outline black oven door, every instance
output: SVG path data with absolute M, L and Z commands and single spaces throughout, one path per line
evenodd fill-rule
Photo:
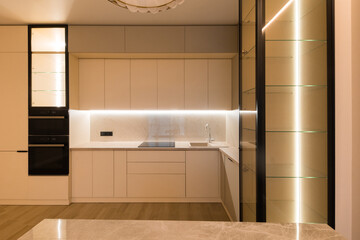
M 68 144 L 29 144 L 29 175 L 69 175 L 69 148 Z
M 29 135 L 69 135 L 69 120 L 65 117 L 30 117 L 29 120 Z

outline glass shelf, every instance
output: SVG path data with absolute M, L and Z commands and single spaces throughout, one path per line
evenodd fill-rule
M 32 72 L 32 74 L 65 74 L 65 72 Z
M 294 88 L 310 88 L 314 89 L 327 88 L 327 85 L 265 85 L 266 91 L 266 93 L 287 93 L 292 92 L 296 89 Z M 256 92 L 256 88 L 253 88 L 243 91 L 244 94 L 255 94 Z M 280 89 L 275 89 L 275 88 L 279 88 Z
M 32 90 L 32 92 L 64 92 L 67 90 Z
M 327 178 L 327 173 L 322 172 L 302 165 L 300 166 L 301 170 L 301 172 L 300 176 L 296 176 L 296 165 L 292 164 L 267 164 L 266 167 L 266 178 Z

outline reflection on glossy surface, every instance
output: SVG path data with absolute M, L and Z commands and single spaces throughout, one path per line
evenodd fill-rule
M 280 240 L 298 239 L 305 240 L 311 240 L 315 239 L 320 240 L 324 239 L 343 240 L 343 237 L 328 226 L 323 224 L 285 224 L 263 223 L 217 222 L 177 221 L 132 221 L 110 220 L 67 220 L 45 219 L 22 237 L 21 240 L 72 239 L 74 240 L 79 239 L 137 239 L 162 239 L 166 240 L 173 239 L 179 240 L 190 239 L 203 240 L 214 239 L 242 239 L 253 240 L 257 239 Z

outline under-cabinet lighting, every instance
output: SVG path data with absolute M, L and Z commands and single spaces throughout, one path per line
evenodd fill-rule
M 262 30 L 263 32 L 278 18 L 295 0 L 289 0 L 280 10 L 268 23 L 264 26 Z
M 301 172 L 301 133 L 300 135 L 301 127 L 301 95 L 300 90 L 301 80 L 300 43 L 299 41 L 295 41 L 295 47 L 294 51 L 295 59 L 294 63 L 295 73 L 294 77 L 296 86 L 294 96 L 294 106 L 295 114 L 294 112 L 295 124 L 295 131 L 296 129 L 295 138 L 295 149 L 294 154 L 296 174 L 295 183 L 295 222 L 300 224 L 301 220 L 301 184 L 300 180 Z M 295 17 L 295 40 L 300 40 L 300 5 L 299 0 L 295 0 L 295 7 L 294 11 Z
M 258 112 L 254 110 L 240 110 L 240 112 L 239 110 L 240 114 L 255 114 Z
M 192 115 L 198 115 L 203 114 L 201 115 L 220 114 L 225 114 L 229 112 L 231 112 L 231 110 L 70 110 L 71 113 L 71 111 L 75 111 L 88 112 L 92 114 L 96 114 L 123 115 L 147 115 L 145 114 L 152 115 L 167 115 L 171 114 L 176 115 L 185 115 L 183 114 Z

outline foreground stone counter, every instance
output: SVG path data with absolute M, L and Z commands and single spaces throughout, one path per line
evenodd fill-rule
M 179 221 L 143 221 L 133 220 L 129 221 L 125 220 L 75 220 L 45 219 L 19 239 L 23 240 L 38 239 L 44 240 L 47 239 L 105 239 L 103 240 L 112 239 L 132 240 L 145 239 L 181 240 L 188 239 L 194 240 L 225 239 L 273 240 L 287 240 L 291 239 L 306 240 L 325 240 L 345 239 L 330 227 L 324 224 L 286 224 L 264 223 L 215 222 Z

